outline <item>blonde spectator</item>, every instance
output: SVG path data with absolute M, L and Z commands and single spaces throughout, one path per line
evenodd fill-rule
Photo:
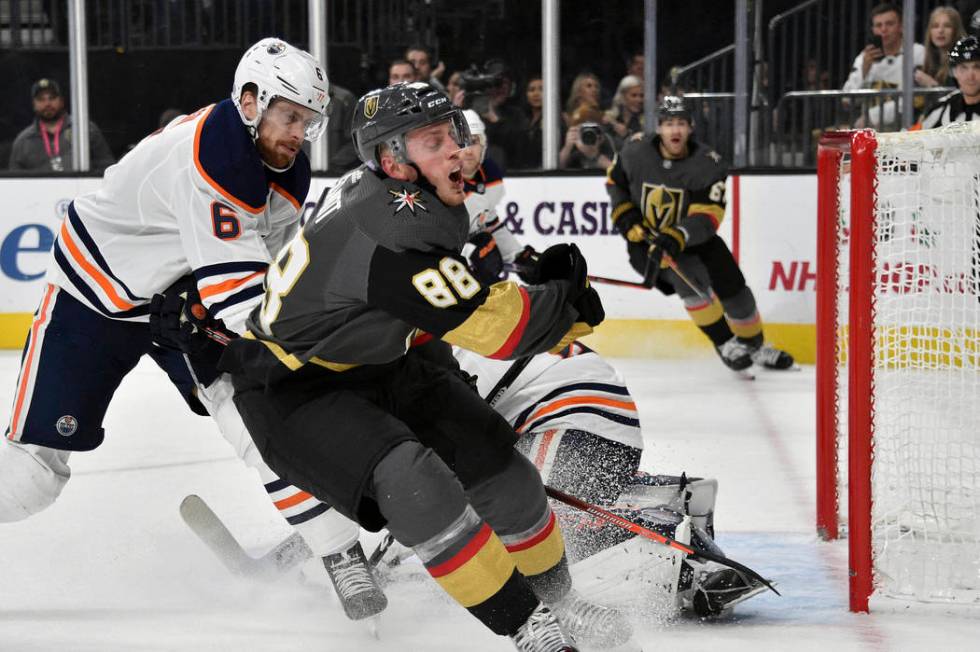
M 633 75 L 626 75 L 618 84 L 616 93 L 612 101 L 612 107 L 606 114 L 607 123 L 612 132 L 614 142 L 617 152 L 627 139 L 635 133 L 643 131 L 644 79 Z
M 954 83 L 949 67 L 948 56 L 955 43 L 965 36 L 961 18 L 956 9 L 946 6 L 934 8 L 930 15 L 923 39 L 925 46 L 925 58 L 922 68 L 915 69 L 915 82 L 917 86 L 926 87 L 946 86 Z
M 563 117 L 567 125 L 577 124 L 583 121 L 583 116 L 586 112 L 601 111 L 600 100 L 601 89 L 598 77 L 591 73 L 580 73 L 573 81 Z

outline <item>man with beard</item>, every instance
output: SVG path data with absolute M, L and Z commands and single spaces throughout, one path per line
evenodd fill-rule
M 65 103 L 58 84 L 54 80 L 43 78 L 33 84 L 32 89 L 33 110 L 36 117 L 35 121 L 19 133 L 13 143 L 9 165 L 10 170 L 27 171 L 47 171 L 62 172 L 72 170 L 72 119 L 65 109 Z M 113 163 L 114 158 L 101 132 L 95 124 L 89 122 L 89 132 L 92 169 L 101 170 Z

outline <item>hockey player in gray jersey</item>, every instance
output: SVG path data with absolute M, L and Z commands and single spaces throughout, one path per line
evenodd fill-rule
M 711 341 L 724 363 L 734 370 L 746 369 L 754 362 L 768 368 L 785 369 L 794 366 L 791 355 L 764 344 L 762 322 L 754 298 L 735 259 L 716 231 L 724 217 L 727 169 L 719 155 L 709 147 L 692 139 L 693 118 L 681 97 L 666 96 L 658 108 L 658 133 L 650 135 L 638 134 L 623 147 L 608 170 L 606 186 L 610 196 L 613 222 L 625 239 L 631 265 L 644 277 L 645 284 L 654 285 L 665 294 L 678 293 L 690 317 Z M 673 260 L 683 275 L 700 287 L 696 291 L 667 265 Z
M 413 335 L 421 329 L 445 341 L 494 358 L 513 358 L 561 348 L 604 318 L 598 295 L 587 285 L 585 263 L 575 246 L 561 245 L 541 254 L 541 285 L 525 287 L 506 281 L 484 287 L 470 274 L 460 256 L 468 226 L 458 152 L 469 142 L 465 120 L 445 95 L 424 83 L 396 85 L 368 93 L 358 101 L 352 132 L 363 166 L 345 176 L 328 196 L 322 209 L 283 250 L 266 275 L 264 302 L 252 313 L 245 336 L 230 343 L 220 362 L 233 375 L 237 405 L 265 461 L 282 475 L 372 531 L 386 526 L 401 544 L 413 548 L 441 587 L 496 634 L 510 636 L 519 650 L 574 650 L 571 634 L 592 635 L 599 643 L 620 643 L 630 636 L 628 623 L 617 613 L 586 602 L 573 592 L 561 535 L 535 468 L 513 448 L 517 434 L 458 376 L 408 349 Z

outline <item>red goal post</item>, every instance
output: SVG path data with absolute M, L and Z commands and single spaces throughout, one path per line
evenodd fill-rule
M 980 605 L 980 408 L 980 290 L 980 122 L 921 132 L 885 135 L 865 130 L 826 133 L 818 145 L 817 346 L 817 531 L 824 539 L 848 538 L 851 611 L 867 611 L 872 594 L 914 601 Z

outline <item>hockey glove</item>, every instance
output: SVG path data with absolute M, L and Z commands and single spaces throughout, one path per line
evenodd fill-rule
M 216 366 L 227 343 L 238 336 L 226 330 L 222 321 L 211 317 L 202 303 L 193 280 L 181 279 L 162 294 L 154 294 L 150 306 L 150 330 L 152 340 L 160 346 L 180 351 L 187 356 L 198 382 L 207 387 L 221 375 Z
M 575 292 L 579 293 L 585 289 L 586 285 L 587 265 L 584 257 L 575 244 L 558 244 L 550 247 L 540 254 L 536 264 L 536 275 L 540 284 L 552 280 L 568 280 L 572 285 Z
M 649 236 L 649 231 L 644 225 L 643 217 L 639 209 L 631 203 L 627 202 L 618 206 L 613 212 L 612 217 L 614 225 L 618 232 L 631 242 L 642 242 Z
M 491 285 L 505 278 L 504 265 L 501 253 L 493 236 L 485 230 L 470 238 L 469 243 L 475 247 L 469 258 L 471 269 L 479 282 L 483 285 Z
M 671 258 L 675 258 L 686 248 L 687 234 L 683 227 L 665 227 L 651 239 L 652 244 L 661 249 L 663 253 Z
M 541 283 L 537 275 L 537 264 L 540 254 L 528 244 L 521 252 L 516 255 L 513 265 L 520 279 L 529 286 Z
M 588 287 L 575 300 L 572 305 L 580 315 L 577 321 L 583 321 L 591 327 L 596 327 L 604 320 L 605 316 L 604 309 L 602 305 L 600 297 L 594 288 Z

